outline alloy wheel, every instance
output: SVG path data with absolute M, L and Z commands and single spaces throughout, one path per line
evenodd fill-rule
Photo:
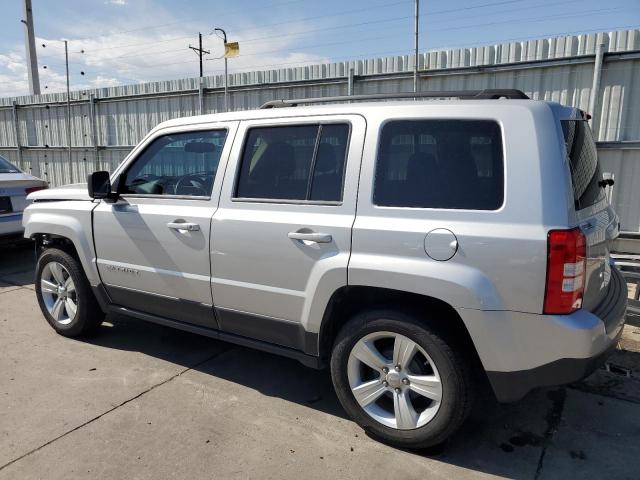
M 371 418 L 388 427 L 404 430 L 419 428 L 431 421 L 437 413 L 442 401 L 442 385 L 439 373 L 432 359 L 420 345 L 402 334 L 392 332 L 382 331 L 368 334 L 357 341 L 350 352 L 347 367 L 347 374 L 351 390 L 355 399 L 360 406 Z
M 42 271 L 40 279 L 40 287 L 42 298 L 47 309 L 52 318 L 61 325 L 67 325 L 71 323 L 76 316 L 78 305 L 77 295 L 75 285 L 69 272 L 65 266 L 58 262 L 52 261 L 45 265 Z

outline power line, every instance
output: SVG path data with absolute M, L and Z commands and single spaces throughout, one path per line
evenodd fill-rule
M 361 13 L 365 10 L 361 8 L 356 8 L 358 9 L 345 10 L 333 13 L 295 19 L 268 24 L 264 24 L 260 25 L 260 28 L 290 24 L 293 22 L 301 22 L 323 18 L 330 18 L 330 17 L 346 15 L 353 13 Z M 382 8 L 410 2 L 413 0 L 401 0 L 391 3 L 384 2 L 381 4 L 371 5 L 367 6 L 367 11 L 376 8 Z M 94 51 L 121 48 L 131 46 L 136 46 L 148 44 L 158 43 L 160 42 L 146 42 L 142 43 L 123 45 L 118 45 L 107 47 L 103 47 L 91 50 Z M 173 39 L 161 40 L 164 42 L 181 39 L 190 37 L 177 37 Z M 255 28 L 243 30 L 246 32 L 255 30 Z M 525 1 L 523 0 L 511 0 L 514 1 Z M 239 35 L 237 30 L 234 34 Z M 242 34 L 242 30 L 238 31 Z
M 388 18 L 350 24 L 346 24 L 335 26 L 312 29 L 307 29 L 303 32 L 287 34 L 276 34 L 246 39 L 242 39 L 243 46 L 245 44 L 268 39 L 294 37 L 306 35 L 318 32 L 376 24 L 396 22 L 402 20 L 414 18 L 414 15 L 399 16 L 401 17 Z M 536 4 L 516 9 L 506 10 L 499 12 L 504 13 L 533 9 L 551 5 L 557 5 L 557 2 L 545 2 L 547 3 Z M 472 8 L 479 8 L 480 6 L 475 7 L 467 7 L 459 9 L 447 10 L 433 13 L 426 12 L 419 15 L 420 18 L 428 18 L 438 13 L 447 13 L 460 10 L 468 10 Z M 500 5 L 510 3 L 516 3 L 524 0 L 509 0 L 482 5 Z M 495 15 L 495 13 L 482 14 L 466 17 L 456 17 L 455 22 L 467 18 L 474 18 L 481 16 Z M 566 0 L 564 4 L 581 2 L 584 0 Z M 506 21 L 511 22 L 511 20 Z
M 171 42 L 177 40 L 182 40 L 192 38 L 192 34 L 187 36 L 174 37 L 166 39 L 159 39 L 154 41 L 133 43 L 124 45 L 119 45 L 111 46 L 107 47 L 93 48 L 88 51 L 93 52 L 97 51 L 110 50 L 121 48 L 142 46 L 147 45 L 154 45 L 160 43 L 164 43 Z M 85 48 L 85 53 L 88 52 Z M 75 53 L 80 53 L 79 51 Z
M 601 27 L 590 29 L 585 31 L 584 29 L 572 31 L 565 31 L 549 33 L 537 33 L 536 35 L 528 36 L 522 36 L 506 38 L 497 38 L 475 42 L 473 43 L 468 42 L 456 44 L 450 44 L 433 47 L 428 51 L 432 52 L 444 50 L 455 47 L 468 48 L 473 48 L 477 46 L 484 46 L 489 44 L 502 43 L 513 41 L 517 41 L 522 42 L 530 40 L 544 40 L 549 37 L 565 35 L 601 33 L 606 32 L 620 30 L 631 29 L 640 27 L 640 24 L 633 24 L 629 25 L 625 25 Z
M 460 25 L 436 29 L 429 29 L 433 31 L 458 30 L 486 26 L 492 26 L 505 24 L 537 22 L 550 19 L 588 16 L 595 13 L 599 13 L 617 11 L 623 9 L 623 7 L 617 7 L 615 8 L 610 8 L 590 10 L 579 13 L 574 13 L 556 14 L 542 17 L 525 19 L 508 19 L 500 21 L 460 26 Z M 407 16 L 397 17 L 391 19 L 375 20 L 367 22 L 361 22 L 354 24 L 347 24 L 339 26 L 315 29 L 316 32 L 344 28 L 397 21 L 405 19 L 413 18 L 412 14 Z M 256 37 L 246 40 L 242 40 L 243 44 L 273 38 L 284 38 L 301 34 L 284 34 L 282 35 L 271 35 L 260 37 Z M 189 37 L 175 37 L 175 38 L 163 40 L 155 42 L 147 42 L 136 44 L 130 44 L 129 46 L 163 43 Z M 121 58 L 131 56 L 138 56 L 134 54 L 126 53 L 122 55 L 114 58 Z M 117 47 L 106 47 L 98 49 L 91 49 L 91 52 L 115 48 Z M 509 0 L 510 3 L 519 2 L 523 0 Z M 314 30 L 306 30 L 303 34 L 311 33 Z M 430 15 L 426 13 L 419 17 Z M 507 2 L 494 2 L 502 4 Z M 447 10 L 448 13 L 454 10 Z M 548 3 L 542 5 L 548 5 Z M 470 7 L 464 8 L 469 9 Z
M 318 48 L 327 46 L 340 45 L 344 44 L 344 39 L 338 40 L 340 41 L 319 43 L 304 45 L 299 45 L 286 49 L 261 50 L 250 53 L 241 54 L 239 57 L 243 58 L 260 55 L 275 53 L 287 53 Z M 618 10 L 619 8 L 612 9 L 599 9 L 578 14 L 553 15 L 534 18 L 526 21 L 538 22 L 554 18 L 564 18 L 568 16 L 577 17 L 590 15 L 593 13 L 601 13 L 605 11 Z M 442 31 L 454 29 L 465 29 L 480 26 L 490 26 L 507 23 L 522 23 L 517 20 L 508 19 L 503 21 L 483 24 L 468 25 L 456 27 L 444 27 L 440 29 L 433 29 L 430 31 Z M 384 36 L 377 35 L 372 37 L 359 38 L 351 41 L 351 43 L 390 38 L 394 38 L 398 35 L 392 34 Z M 171 63 L 165 63 L 161 64 L 146 65 L 138 68 L 152 68 L 156 66 L 165 66 L 173 64 Z M 207 59 L 207 61 L 212 61 L 216 59 Z
M 307 29 L 303 32 L 288 34 L 276 34 L 246 39 L 242 40 L 243 44 L 273 38 L 282 38 L 305 35 L 315 32 L 325 31 L 356 26 L 397 21 L 414 17 L 411 15 L 407 15 L 390 19 L 383 19 L 329 27 L 325 27 L 311 30 Z M 481 4 L 445 10 L 426 12 L 419 17 L 429 17 L 436 15 L 502 5 L 520 3 L 526 0 L 503 0 L 495 2 L 489 2 Z M 190 35 L 150 41 L 131 43 L 106 47 L 92 48 L 91 52 L 139 46 L 152 45 L 190 38 Z M 276 23 L 261 25 L 261 28 L 272 26 L 276 26 L 295 21 L 305 21 L 333 16 L 337 16 L 352 13 L 359 13 L 363 9 L 353 9 L 332 14 L 316 16 Z M 387 7 L 402 3 L 406 3 L 412 0 L 405 0 L 399 2 L 374 6 L 373 8 Z M 79 39 L 71 40 L 73 43 L 100 37 L 87 37 Z M 151 26 L 135 29 L 119 32 L 124 33 L 155 27 Z M 238 34 L 245 32 L 253 31 L 255 29 L 246 29 L 235 33 Z M 300 0 L 296 0 L 289 2 L 281 2 L 280 5 L 291 3 L 295 3 Z M 534 8 L 535 6 L 522 7 L 526 9 Z M 540 6 L 549 5 L 549 3 L 537 5 Z M 82 51 L 73 53 L 86 53 L 83 49 Z M 577 0 L 569 0 L 570 4 Z M 163 26 L 168 24 L 161 24 L 157 26 Z M 121 57 L 127 56 L 131 54 L 125 54 Z M 175 23 L 184 23 L 182 22 L 172 22 Z
M 298 49 L 311 49 L 326 46 L 341 44 L 344 42 L 338 41 L 336 42 L 332 42 L 308 45 L 304 45 L 293 50 L 279 49 L 263 51 L 260 51 L 248 54 L 242 54 L 238 57 L 248 57 L 270 53 L 290 53 Z M 139 70 L 155 68 L 162 66 L 169 66 L 190 63 L 192 61 L 181 61 L 177 62 L 156 63 L 139 66 L 131 66 L 127 68 Z M 390 34 L 392 35 L 368 37 L 352 41 L 355 42 L 364 42 L 378 39 L 393 38 L 397 35 L 393 34 Z M 205 61 L 212 61 L 218 59 L 205 59 Z M 89 73 L 96 73 L 94 71 Z
M 412 14 L 405 16 L 368 21 L 314 29 L 308 29 L 302 32 L 287 34 L 276 34 L 246 39 L 242 39 L 243 45 L 259 41 L 276 38 L 280 39 L 293 37 L 304 36 L 314 33 L 369 25 L 395 22 L 406 19 L 413 18 Z M 109 57 L 109 60 L 120 58 L 142 56 L 146 56 L 148 52 L 143 54 L 135 53 L 127 53 L 113 57 Z M 484 4 L 481 6 L 494 5 L 499 5 L 520 2 L 524 0 L 509 0 Z M 556 4 L 556 2 L 548 2 L 540 4 L 533 5 L 516 10 L 531 9 Z M 163 55 L 174 52 L 180 52 L 184 49 L 165 50 L 160 52 L 150 52 L 159 55 Z M 436 13 L 446 13 L 458 10 L 468 10 L 472 8 L 480 8 L 480 6 L 468 7 L 459 9 L 445 10 Z M 565 3 L 575 3 L 580 2 L 583 0 L 569 0 Z M 419 16 L 422 17 L 428 16 L 432 13 L 425 13 Z M 507 12 L 517 11 L 512 9 Z M 463 17 L 467 19 L 472 17 Z M 456 21 L 461 19 L 457 17 Z
M 431 29 L 431 31 L 442 31 L 449 30 L 464 29 L 481 26 L 490 26 L 508 23 L 508 24 L 534 22 L 550 19 L 581 16 L 587 16 L 596 13 L 619 10 L 621 8 L 610 8 L 608 9 L 598 9 L 577 14 L 572 13 L 548 16 L 524 20 L 510 19 L 482 24 L 476 24 L 435 29 Z M 347 24 L 310 30 L 300 33 L 295 34 L 273 35 L 252 38 L 247 40 L 242 40 L 243 44 L 273 38 L 283 38 L 308 34 L 312 32 L 326 31 L 343 28 L 350 28 L 367 25 L 391 22 L 411 18 L 411 14 L 406 16 L 398 17 L 388 19 L 376 20 L 351 24 Z M 127 53 L 113 57 L 107 58 L 103 60 L 110 60 L 129 57 L 148 56 L 149 52 L 141 53 Z M 173 52 L 182 52 L 182 48 L 157 52 L 150 52 L 156 55 L 166 55 Z M 251 54 L 245 54 L 240 56 L 245 56 L 254 55 L 260 53 L 274 53 L 275 51 L 262 51 Z M 302 47 L 296 47 L 296 49 L 305 48 L 310 48 L 317 45 L 309 45 Z M 554 3 L 546 3 L 538 4 L 537 7 L 548 5 Z M 510 3 L 518 2 L 523 0 L 510 0 Z M 505 2 L 494 2 L 501 4 L 507 3 Z M 334 45 L 333 44 L 319 44 L 322 45 Z M 447 10 L 448 13 L 453 10 Z M 531 6 L 530 9 L 536 6 Z M 579 0 L 573 0 L 574 2 Z
M 556 14 L 547 16 L 517 20 L 510 19 L 508 20 L 493 22 L 449 27 L 437 29 L 431 29 L 431 31 L 443 31 L 456 30 L 480 27 L 499 25 L 507 23 L 512 24 L 529 23 L 533 23 L 546 20 L 564 18 L 570 17 L 571 18 L 587 16 L 597 13 L 616 11 L 623 9 L 625 7 L 613 8 L 597 9 L 578 13 Z

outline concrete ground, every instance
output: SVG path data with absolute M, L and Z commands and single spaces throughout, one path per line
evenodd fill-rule
M 476 478 L 501 477 L 536 479 L 573 478 L 639 478 L 640 462 L 640 383 L 636 375 L 640 368 L 640 323 L 634 318 L 626 329 L 621 349 L 613 358 L 611 371 L 600 370 L 583 382 L 569 387 L 536 391 L 517 404 L 501 405 L 482 397 L 464 428 L 444 448 L 415 454 L 387 447 L 368 438 L 358 426 L 346 418 L 334 394 L 327 373 L 308 369 L 294 361 L 128 318 L 109 318 L 98 336 L 90 340 L 72 340 L 56 335 L 41 316 L 33 289 L 33 252 L 28 248 L 4 248 L 0 250 L 0 479 L 149 478 L 291 478 L 300 479 L 331 478 Z

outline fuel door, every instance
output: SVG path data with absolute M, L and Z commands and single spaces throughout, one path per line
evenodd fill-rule
M 458 240 L 454 233 L 447 229 L 443 228 L 437 228 L 427 233 L 424 242 L 425 251 L 430 258 L 439 261 L 446 261 L 452 258 L 456 253 L 458 249 Z

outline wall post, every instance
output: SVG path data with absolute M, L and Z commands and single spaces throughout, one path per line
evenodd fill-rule
M 24 170 L 22 155 L 22 149 L 20 143 L 19 118 L 18 120 L 18 105 L 16 101 L 13 101 L 12 106 L 12 112 L 15 134 L 15 138 L 16 150 L 18 162 L 18 167 L 22 170 Z
M 90 118 L 90 124 L 92 143 L 93 148 L 94 152 L 94 167 L 93 171 L 98 171 L 100 168 L 99 154 L 97 134 L 97 117 L 96 119 L 97 112 L 97 103 L 96 98 L 94 93 L 89 96 Z

